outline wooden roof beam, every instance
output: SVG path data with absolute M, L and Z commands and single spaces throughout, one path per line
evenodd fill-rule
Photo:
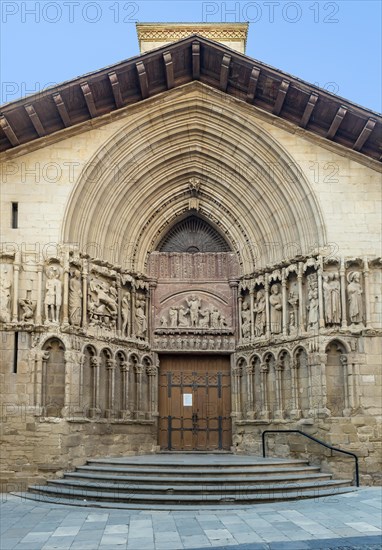
M 148 79 L 145 67 L 143 62 L 141 61 L 136 63 L 136 67 L 138 74 L 141 93 L 143 99 L 149 97 L 149 94 Z
M 89 85 L 88 82 L 85 82 L 81 84 L 81 89 L 84 96 L 87 107 L 90 114 L 91 118 L 93 118 L 97 116 L 97 110 L 95 104 L 94 97 Z
M 0 115 L 0 125 L 6 136 L 12 146 L 16 146 L 20 144 L 19 139 L 18 139 L 9 122 L 3 114 L 1 117 Z
M 192 65 L 193 79 L 195 80 L 199 80 L 200 78 L 200 42 L 196 41 L 195 41 L 193 42 L 192 43 Z
M 331 139 L 333 139 L 348 110 L 344 106 L 340 106 L 335 116 L 327 133 L 326 138 Z
M 116 72 L 109 72 L 108 75 L 110 83 L 111 83 L 113 96 L 114 96 L 114 100 L 117 108 L 121 108 L 124 104 L 122 96 L 120 83 L 117 75 Z
M 163 58 L 165 66 L 166 80 L 168 89 L 172 89 L 175 85 L 174 74 L 174 70 L 172 58 L 172 54 L 168 51 L 163 53 Z
M 290 85 L 290 82 L 284 79 L 280 84 L 277 95 L 275 103 L 273 109 L 273 114 L 278 115 L 279 115 L 282 109 L 284 102 L 286 98 L 286 95 Z
M 358 151 L 360 151 L 373 130 L 376 124 L 375 120 L 371 118 L 370 117 L 364 126 L 364 127 L 360 133 L 357 139 L 357 140 L 353 146 L 353 150 Z
M 25 109 L 37 133 L 39 137 L 42 137 L 46 135 L 46 132 L 37 113 L 34 108 L 33 105 L 29 104 L 25 105 Z
M 256 90 L 259 78 L 260 73 L 260 69 L 255 67 L 253 67 L 251 73 L 248 86 L 247 93 L 246 101 L 250 103 L 252 103 L 254 100 L 256 94 Z
M 311 94 L 306 105 L 305 109 L 300 121 L 299 126 L 303 128 L 306 128 L 317 102 L 319 96 L 315 93 L 311 93 Z
M 58 110 L 60 116 L 65 127 L 69 127 L 72 123 L 69 114 L 65 105 L 62 97 L 60 93 L 54 93 L 52 96 Z
M 230 55 L 224 54 L 221 64 L 220 79 L 220 88 L 222 91 L 226 91 L 228 86 L 229 70 L 231 59 L 232 59 Z

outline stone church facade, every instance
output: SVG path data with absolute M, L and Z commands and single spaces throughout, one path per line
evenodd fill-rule
M 142 25 L 138 33 L 143 53 L 135 58 L 4 106 L 1 113 L 2 235 L 0 290 L 3 488 L 7 490 L 81 464 L 90 457 L 173 450 L 195 450 L 261 453 L 261 432 L 266 429 L 299 429 L 360 456 L 361 483 L 379 483 L 381 447 L 381 335 L 382 329 L 380 236 L 381 210 L 381 116 L 243 55 L 246 25 L 185 26 Z M 281 434 L 270 439 L 270 451 L 281 456 L 307 456 L 314 452 L 297 438 Z M 324 466 L 338 473 L 352 466 L 327 454 L 319 456 Z

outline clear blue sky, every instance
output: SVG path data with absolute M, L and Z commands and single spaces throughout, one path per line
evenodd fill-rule
M 358 104 L 377 111 L 381 111 L 381 2 L 377 0 L 338 0 L 334 2 L 307 0 L 295 2 L 286 0 L 242 1 L 165 1 L 69 0 L 1 0 L 1 103 L 11 101 L 52 84 L 63 82 L 138 54 L 138 44 L 134 21 L 145 22 L 250 21 L 247 55 L 248 55 L 309 82 L 314 83 Z

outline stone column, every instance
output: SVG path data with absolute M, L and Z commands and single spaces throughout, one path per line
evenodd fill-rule
M 346 289 L 345 268 L 345 264 L 343 256 L 341 259 L 340 270 L 341 292 L 341 304 L 342 316 L 341 329 L 342 329 L 346 330 L 347 326 L 347 318 L 346 295 Z
M 340 354 L 340 363 L 343 370 L 343 374 L 344 396 L 344 405 L 343 416 L 350 416 L 351 412 L 350 402 L 349 395 L 351 393 L 350 389 L 350 385 L 349 367 L 352 368 L 348 364 L 348 359 L 346 354 Z
M 63 289 L 63 300 L 62 304 L 63 318 L 62 325 L 69 325 L 69 262 L 68 251 L 66 251 L 64 260 Z
M 260 367 L 261 385 L 261 394 L 262 398 L 261 409 L 261 418 L 264 420 L 269 420 L 269 414 L 268 391 L 268 386 L 267 381 L 269 369 L 269 365 L 266 363 L 262 363 Z
M 42 323 L 42 275 L 43 267 L 40 263 L 37 266 L 37 291 L 36 310 L 36 314 L 35 321 L 37 325 L 41 325 Z
M 288 321 L 287 317 L 288 311 L 287 297 L 286 286 L 285 267 L 282 270 L 282 276 L 281 280 L 282 290 L 282 330 L 283 336 L 287 336 Z
M 264 288 L 265 292 L 266 310 L 266 337 L 269 339 L 271 336 L 270 315 L 269 291 L 269 278 L 267 274 L 265 274 L 264 277 Z
M 254 364 L 250 364 L 246 366 L 247 398 L 246 409 L 247 407 L 246 414 L 247 419 L 253 419 L 255 414 L 254 409 L 254 395 L 253 388 L 254 368 Z
M 91 406 L 89 410 L 89 417 L 95 417 L 100 414 L 99 403 L 99 374 L 101 363 L 100 357 L 91 357 L 90 362 L 90 366 L 92 370 L 92 374 L 91 378 L 92 382 L 91 394 L 92 398 Z
M 309 409 L 310 416 L 321 418 L 327 417 L 330 413 L 326 406 L 327 399 L 326 398 L 326 368 L 327 354 L 311 353 L 308 357 L 308 369 L 309 383 L 308 394 L 310 411 Z
M 118 273 L 116 280 L 117 296 L 117 306 L 118 310 L 117 319 L 117 324 L 116 328 L 118 337 L 124 336 L 122 334 L 122 294 L 121 281 L 121 277 Z
M 239 341 L 242 341 L 243 337 L 242 332 L 242 311 L 243 297 L 240 295 L 239 294 L 238 301 L 238 311 L 239 329 Z
M 242 366 L 238 365 L 232 368 L 232 383 L 233 381 L 232 388 L 233 389 L 232 396 L 232 402 L 233 400 L 232 406 L 233 416 L 237 419 L 235 420 L 240 420 L 242 416 L 241 401 L 241 386 Z
M 275 419 L 282 419 L 284 415 L 283 412 L 284 407 L 283 407 L 282 384 L 282 379 L 283 365 L 280 361 L 275 364 L 275 382 L 276 400 L 276 404 Z
M 40 351 L 38 356 L 38 360 L 41 360 L 41 383 L 42 381 L 41 388 L 41 405 L 43 409 L 44 416 L 46 412 L 45 410 L 47 398 L 47 361 L 49 360 L 50 354 L 48 351 Z
M 145 413 L 142 409 L 143 401 L 143 380 L 144 366 L 141 364 L 135 364 L 134 367 L 136 379 L 136 390 L 135 395 L 136 395 L 134 415 L 135 419 L 141 419 L 145 417 Z
M 254 339 L 255 334 L 254 311 L 254 294 L 255 294 L 253 281 L 251 281 L 250 290 L 250 308 L 251 328 L 251 341 L 255 340 Z
M 154 298 L 155 290 L 157 286 L 157 281 L 150 281 L 149 286 L 149 293 L 147 307 L 147 321 L 148 323 L 147 338 L 151 343 L 154 337 L 155 319 L 155 311 Z
M 148 419 L 153 419 L 158 416 L 158 368 L 154 365 L 150 365 L 146 367 L 146 371 L 148 378 L 148 386 L 149 402 Z
M 234 330 L 236 344 L 239 340 L 240 335 L 239 328 L 239 323 L 237 306 L 238 302 L 238 280 L 230 280 L 229 285 L 232 290 L 232 326 Z
M 83 261 L 82 280 L 82 327 L 85 328 L 87 327 L 87 303 L 88 295 L 87 297 L 88 289 L 88 261 L 84 259 Z
M 290 411 L 291 419 L 296 420 L 301 417 L 301 412 L 299 404 L 299 396 L 298 379 L 297 370 L 299 366 L 299 360 L 296 358 L 291 361 L 291 375 L 292 397 L 292 410 Z
M 20 261 L 20 254 L 16 253 L 14 262 L 13 267 L 13 297 L 12 318 L 12 322 L 17 324 L 18 320 L 18 313 L 19 283 Z
M 360 405 L 359 400 L 359 373 L 360 363 L 364 363 L 366 357 L 362 354 L 351 353 L 346 357 L 347 361 L 347 369 L 348 381 L 347 385 L 349 398 L 348 400 L 350 409 L 353 410 L 357 409 Z
M 368 261 L 366 257 L 364 259 L 364 267 L 363 271 L 364 279 L 364 285 L 365 307 L 365 324 L 366 328 L 371 328 L 370 306 L 370 302 L 369 279 L 369 270 Z
M 115 414 L 114 402 L 115 388 L 115 375 L 116 361 L 113 359 L 106 359 L 107 382 L 108 386 L 107 401 L 105 413 L 106 418 L 112 418 Z
M 132 283 L 131 300 L 131 334 L 132 338 L 135 338 L 136 329 L 135 316 L 136 295 L 136 289 L 134 283 Z
M 299 261 L 298 266 L 297 278 L 298 284 L 298 289 L 299 301 L 298 305 L 299 307 L 299 311 L 298 328 L 299 334 L 301 334 L 305 332 L 304 318 L 303 303 L 303 289 L 302 285 L 303 271 L 303 263 Z
M 122 385 L 122 389 L 123 389 L 122 393 L 121 414 L 122 419 L 128 419 L 131 417 L 131 413 L 129 409 L 129 375 L 130 365 L 126 360 L 121 363 Z
M 319 328 L 324 328 L 325 326 L 324 313 L 323 292 L 322 281 L 323 267 L 322 258 L 320 255 L 318 259 L 319 265 L 317 274 L 318 278 L 318 289 L 319 311 Z

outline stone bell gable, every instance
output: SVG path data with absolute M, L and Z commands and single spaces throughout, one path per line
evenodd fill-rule
M 2 244 L 0 260 L 0 321 L 4 478 L 7 483 L 23 483 L 83 463 L 88 457 L 158 451 L 159 447 L 183 449 L 186 429 L 189 449 L 260 453 L 261 433 L 265 428 L 304 429 L 333 444 L 358 453 L 363 483 L 378 483 L 381 333 L 382 329 L 380 235 L 381 214 L 380 115 L 271 68 L 203 35 L 194 33 L 139 56 L 6 105 L 1 109 Z M 275 454 L 296 453 L 302 449 L 281 437 L 272 444 Z M 345 473 L 346 464 L 324 456 L 327 468 Z M 207 430 L 222 435 L 208 441 Z M 202 434 L 195 444 L 190 433 Z M 186 418 L 193 428 L 180 427 Z

